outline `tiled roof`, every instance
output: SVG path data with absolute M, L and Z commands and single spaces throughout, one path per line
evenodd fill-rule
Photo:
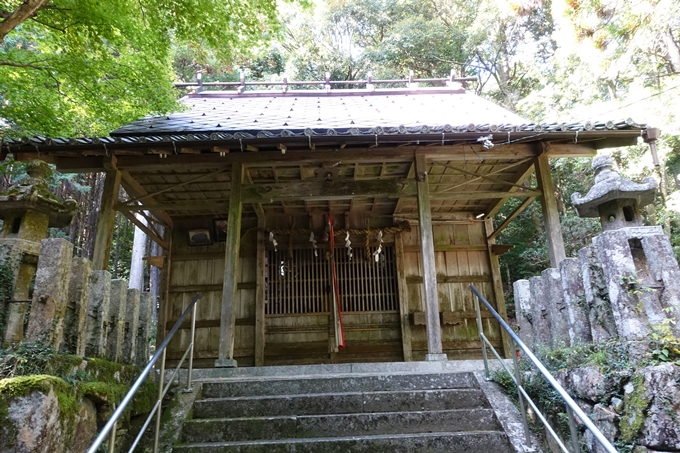
M 182 100 L 188 110 L 168 115 L 146 117 L 113 131 L 109 137 L 91 138 L 61 138 L 27 137 L 17 140 L 6 140 L 5 145 L 54 146 L 88 146 L 102 144 L 136 144 L 169 142 L 220 141 L 277 138 L 351 136 L 401 136 L 431 134 L 480 134 L 514 132 L 547 134 L 555 132 L 569 132 L 626 129 L 643 129 L 647 126 L 629 120 L 617 122 L 551 123 L 532 123 L 518 115 L 478 96 L 460 89 L 442 88 L 422 88 L 417 90 L 391 89 L 371 91 L 359 90 L 334 90 L 329 92 L 318 90 L 279 92 L 274 91 L 218 92 L 204 92 L 188 96 Z
M 186 132 L 208 133 L 217 132 L 248 132 L 255 135 L 259 132 L 279 133 L 284 130 L 301 131 L 308 129 L 323 131 L 345 132 L 354 128 L 363 131 L 370 129 L 415 129 L 422 130 L 422 126 L 442 128 L 449 132 L 456 128 L 467 130 L 469 125 L 485 124 L 501 126 L 528 124 L 527 120 L 480 97 L 460 90 L 445 92 L 441 91 L 397 92 L 393 90 L 361 94 L 336 91 L 332 92 L 273 93 L 267 96 L 231 95 L 222 95 L 218 92 L 208 92 L 183 99 L 189 110 L 168 116 L 144 118 L 114 131 L 112 136 L 141 135 Z

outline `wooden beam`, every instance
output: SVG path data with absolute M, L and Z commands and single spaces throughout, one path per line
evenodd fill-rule
M 518 191 L 490 191 L 468 192 L 462 192 L 430 193 L 429 198 L 432 200 L 471 200 L 494 199 L 524 198 L 533 197 L 537 197 L 541 195 L 540 190 L 530 189 Z
M 239 258 L 241 231 L 242 208 L 241 195 L 241 187 L 244 175 L 244 167 L 240 162 L 236 162 L 232 165 L 231 174 L 231 188 L 225 249 L 225 261 L 221 315 L 220 336 L 218 358 L 215 364 L 216 367 L 236 367 L 237 363 L 234 359 L 235 302 L 237 298 L 237 284 L 239 272 Z
M 169 245 L 166 241 L 161 238 L 153 231 L 149 227 L 139 220 L 135 214 L 128 212 L 121 213 L 127 218 L 137 227 L 141 230 L 155 242 L 161 246 L 165 250 L 167 250 Z
M 258 219 L 257 246 L 256 281 L 255 302 L 255 366 L 264 366 L 265 348 L 265 290 L 265 237 L 263 228 L 265 227 L 264 217 Z
M 145 205 L 150 206 L 155 206 L 158 204 L 153 197 L 149 197 L 147 192 L 137 180 L 127 171 L 121 171 L 121 183 L 129 196 L 134 199 L 134 198 L 147 197 Z M 155 216 L 162 223 L 166 226 L 172 227 L 173 223 L 168 214 L 161 209 L 154 210 Z
M 108 270 L 109 258 L 115 224 L 116 212 L 112 209 L 118 198 L 121 179 L 121 172 L 115 169 L 106 172 L 105 180 L 101 199 L 94 247 L 93 260 L 93 270 Z M 113 165 L 115 165 L 115 158 L 113 158 Z
M 530 176 L 534 171 L 533 160 L 526 162 L 522 167 L 520 167 L 513 178 L 510 178 L 517 184 L 523 184 Z M 506 202 L 508 198 L 499 198 L 497 202 L 491 206 L 485 214 L 485 218 L 492 218 L 502 207 Z M 514 192 L 518 190 L 511 187 L 510 192 Z
M 416 163 L 412 162 L 409 169 L 407 176 L 407 180 L 414 180 L 415 178 L 415 164 Z M 397 202 L 394 210 L 394 214 L 398 214 L 402 207 L 403 207 L 403 202 L 401 197 Z
M 566 258 L 565 250 L 554 187 L 553 183 L 547 154 L 542 154 L 536 158 L 534 165 L 539 186 L 542 192 L 541 202 L 544 224 L 548 243 L 548 247 L 551 263 L 551 267 L 558 268 L 560 261 Z
M 491 232 L 488 237 L 489 240 L 494 240 L 505 228 L 535 200 L 535 197 L 531 197 L 526 199 L 502 222 L 500 226 Z
M 596 155 L 597 151 L 597 147 L 582 144 L 566 143 L 544 142 L 547 147 L 547 153 L 549 158 L 578 157 L 592 157 Z
M 404 179 L 366 180 L 338 179 L 334 181 L 299 181 L 292 183 L 247 185 L 243 187 L 243 203 L 269 203 L 277 201 L 316 200 L 325 200 L 348 199 L 361 196 L 366 197 L 389 197 L 394 198 L 402 196 L 415 196 L 416 192 L 415 182 Z
M 335 151 L 325 150 L 312 151 L 306 150 L 288 150 L 284 155 L 280 151 L 251 153 L 231 153 L 221 156 L 217 153 L 206 153 L 198 155 L 173 154 L 171 146 L 166 158 L 160 158 L 156 155 L 130 156 L 120 156 L 118 166 L 120 170 L 140 171 L 168 169 L 174 166 L 185 167 L 190 166 L 194 169 L 205 168 L 213 168 L 217 165 L 229 164 L 238 161 L 248 166 L 269 166 L 273 163 L 291 163 L 303 165 L 317 165 L 326 161 L 363 162 L 387 163 L 402 162 L 410 162 L 418 145 L 399 146 L 374 148 L 369 151 L 365 148 L 346 148 Z M 85 157 L 78 151 L 71 156 L 54 156 L 57 167 L 63 173 L 78 173 L 103 171 L 103 157 Z M 459 161 L 477 161 L 479 157 L 470 151 L 470 145 L 429 146 L 426 150 L 427 157 L 432 160 Z M 479 147 L 479 152 L 485 159 L 512 160 L 536 156 L 530 144 L 517 143 L 484 151 Z M 26 153 L 21 153 L 23 157 L 30 158 Z
M 424 155 L 416 155 L 417 201 L 418 207 L 421 244 L 421 253 L 423 269 L 423 276 L 427 318 L 426 330 L 427 334 L 428 352 L 425 360 L 446 360 L 442 350 L 442 345 L 437 285 L 435 256 L 428 183 L 427 174 L 427 163 Z
M 506 322 L 508 320 L 500 268 L 498 256 L 493 251 L 494 239 L 489 237 L 493 230 L 493 219 L 486 219 L 485 224 L 485 234 L 487 237 L 487 255 L 489 260 L 493 282 L 493 288 L 494 298 L 496 305 L 496 310 Z M 510 338 L 507 332 L 503 329 L 499 327 L 503 344 L 503 351 L 506 358 L 510 358 L 515 353 L 511 349 L 510 342 Z
M 141 204 L 135 205 L 130 205 L 123 203 L 114 204 L 114 209 L 119 212 L 160 211 L 201 211 L 207 209 L 211 209 L 215 211 L 226 211 L 229 205 L 228 200 L 222 199 L 218 199 L 213 201 L 199 200 L 192 202 L 184 200 L 174 203 L 165 202 L 154 205 Z
M 408 290 L 406 282 L 403 244 L 402 233 L 395 233 L 395 250 L 397 269 L 398 295 L 399 299 L 400 321 L 401 326 L 402 346 L 404 361 L 412 361 L 411 336 L 409 317 L 409 309 Z

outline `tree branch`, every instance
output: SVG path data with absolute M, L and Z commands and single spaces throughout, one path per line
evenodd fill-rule
M 47 4 L 51 0 L 24 0 L 24 2 L 0 23 L 0 43 L 4 42 L 4 37 L 20 24 L 31 17 Z

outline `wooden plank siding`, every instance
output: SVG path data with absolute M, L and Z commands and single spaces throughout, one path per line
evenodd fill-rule
M 393 310 L 343 312 L 346 347 L 338 353 L 330 354 L 328 345 L 330 325 L 328 312 L 282 314 L 265 314 L 264 319 L 264 365 L 278 365 L 355 362 L 403 361 L 409 349 L 412 360 L 423 360 L 428 347 L 425 326 L 414 324 L 413 313 L 425 311 L 418 227 L 412 225 L 412 231 L 400 233 L 403 245 L 397 276 L 393 287 L 403 299 Z M 438 297 L 441 312 L 446 312 L 442 324 L 443 349 L 450 359 L 479 358 L 481 354 L 474 312 L 474 299 L 468 285 L 473 284 L 495 305 L 492 276 L 482 221 L 470 220 L 468 216 L 450 223 L 440 223 L 433 226 Z M 224 261 L 224 243 L 193 247 L 188 246 L 187 231 L 194 228 L 208 228 L 213 218 L 175 219 L 169 293 L 170 302 L 165 328 L 169 330 L 197 291 L 203 295 L 198 307 L 195 353 L 195 364 L 199 367 L 212 367 L 218 356 Z M 255 222 L 244 221 L 235 312 L 235 358 L 240 366 L 255 366 L 257 252 Z M 171 364 L 180 358 L 189 342 L 189 323 L 185 323 L 177 337 L 171 342 L 168 357 Z M 483 321 L 486 335 L 501 348 L 501 335 L 490 318 L 485 317 Z M 363 239 L 353 236 L 355 259 L 364 259 Z M 265 246 L 258 249 L 265 255 L 272 246 L 265 236 Z M 324 259 L 327 246 L 319 243 L 319 259 Z M 388 235 L 385 246 L 394 247 L 394 235 Z M 301 239 L 294 242 L 295 247 L 310 247 Z M 409 341 L 403 342 L 402 332 L 410 332 Z M 287 239 L 280 238 L 281 246 L 286 247 Z M 329 307 L 328 300 L 319 306 Z
M 220 242 L 205 246 L 188 246 L 188 230 L 195 228 L 208 228 L 212 230 L 212 218 L 187 221 L 177 220 L 173 242 L 173 255 L 181 258 L 171 263 L 169 294 L 170 302 L 168 316 L 165 327 L 167 332 L 174 324 L 188 304 L 195 293 L 200 291 L 202 298 L 198 303 L 195 351 L 195 362 L 198 367 L 212 367 L 218 356 L 220 331 L 220 323 L 222 296 L 222 286 L 225 262 L 224 254 L 225 242 Z M 255 233 L 247 232 L 243 237 L 239 264 L 238 289 L 235 311 L 236 322 L 235 335 L 235 358 L 241 366 L 254 366 L 255 336 L 255 312 L 256 274 Z M 171 364 L 182 356 L 190 341 L 189 323 L 185 323 L 179 333 L 170 343 L 167 356 Z
M 443 352 L 447 354 L 449 359 L 481 358 L 481 352 L 476 321 L 473 314 L 475 309 L 473 295 L 469 288 L 469 284 L 474 284 L 487 299 L 495 305 L 495 300 L 490 266 L 484 234 L 484 223 L 478 221 L 458 222 L 453 224 L 435 224 L 433 228 L 437 277 L 437 284 L 440 312 L 452 312 L 451 317 L 455 324 L 442 323 L 442 338 Z M 404 269 L 408 302 L 409 313 L 425 311 L 421 258 L 417 246 L 420 240 L 418 228 L 414 226 L 412 231 L 402 233 L 404 248 Z M 425 325 L 410 325 L 412 360 L 423 360 L 427 351 L 427 339 Z M 488 318 L 483 319 L 485 333 L 496 345 L 501 346 L 501 338 L 499 328 Z

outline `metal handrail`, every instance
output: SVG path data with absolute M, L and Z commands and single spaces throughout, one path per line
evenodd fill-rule
M 540 372 L 543 376 L 558 393 L 566 404 L 568 421 L 573 452 L 581 452 L 577 429 L 574 417 L 575 414 L 591 432 L 600 445 L 609 453 L 618 453 L 616 449 L 568 394 L 539 360 L 515 333 L 505 321 L 472 284 L 470 288 L 477 297 L 475 301 L 478 329 L 481 342 L 486 377 L 489 378 L 489 371 L 486 346 L 490 349 L 510 376 L 518 389 L 518 396 L 523 420 L 527 450 L 532 452 L 525 402 L 529 404 L 549 433 L 564 453 L 571 453 L 548 422 L 522 386 L 521 375 L 519 370 L 517 356 L 514 352 L 518 346 L 528 359 Z M 514 368 L 514 373 L 509 369 L 486 336 L 484 335 L 479 301 L 481 301 L 508 334 L 511 340 L 511 352 Z
M 140 387 L 151 371 L 156 362 L 161 358 L 159 382 L 159 393 L 157 401 L 128 452 L 134 451 L 155 413 L 156 423 L 153 452 L 157 453 L 158 448 L 162 401 L 178 373 L 185 359 L 189 355 L 187 383 L 187 389 L 191 389 L 195 332 L 196 310 L 197 302 L 202 296 L 197 293 L 163 341 L 158 349 L 113 413 L 111 417 L 86 453 L 96 453 L 97 449 L 102 445 L 108 435 L 111 434 L 108 451 L 113 452 L 115 447 L 116 427 L 117 422 Z M 165 362 L 167 347 L 191 310 L 191 341 L 164 389 Z

